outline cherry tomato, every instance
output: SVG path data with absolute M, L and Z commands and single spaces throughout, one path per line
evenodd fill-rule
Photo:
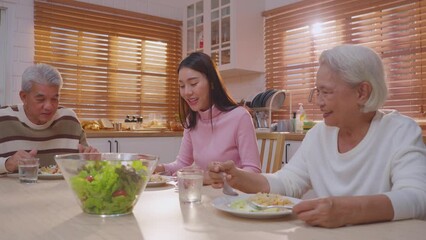
M 126 196 L 127 194 L 125 190 L 118 189 L 120 190 L 116 190 L 112 195 L 113 197 L 122 196 Z
M 94 179 L 94 177 L 90 175 L 91 176 L 87 176 L 86 179 L 87 181 L 92 182 Z

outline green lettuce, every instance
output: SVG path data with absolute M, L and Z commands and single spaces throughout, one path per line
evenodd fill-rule
M 80 169 L 77 175 L 73 176 L 70 180 L 72 188 L 81 202 L 83 211 L 92 214 L 111 215 L 129 213 L 132 209 L 141 190 L 143 185 L 147 182 L 148 171 L 141 161 L 133 161 L 128 165 L 122 165 L 120 161 L 90 161 Z

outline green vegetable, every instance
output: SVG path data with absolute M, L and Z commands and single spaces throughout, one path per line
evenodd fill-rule
M 90 161 L 79 170 L 78 174 L 74 176 L 70 179 L 71 185 L 77 196 L 81 200 L 83 211 L 92 214 L 97 214 L 108 215 L 130 213 L 139 194 L 143 184 L 146 183 L 148 174 L 147 167 L 143 165 L 142 161 L 133 161 L 128 165 L 122 165 L 122 161 Z

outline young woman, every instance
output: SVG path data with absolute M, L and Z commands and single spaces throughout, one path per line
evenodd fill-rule
M 255 131 L 251 116 L 245 108 L 237 105 L 235 101 L 230 97 L 217 70 L 216 66 L 209 56 L 203 53 L 196 52 L 191 54 L 181 62 L 178 68 L 180 94 L 179 107 L 179 112 L 180 120 L 185 129 L 179 153 L 175 161 L 167 164 L 161 164 L 156 168 L 156 172 L 165 172 L 168 174 L 173 174 L 182 167 L 189 166 L 194 164 L 202 169 L 207 170 L 208 166 L 210 162 L 224 162 L 231 159 L 237 167 L 245 171 L 257 173 L 261 171 L 259 154 Z M 205 185 L 210 183 L 210 179 L 206 170 L 204 181 Z

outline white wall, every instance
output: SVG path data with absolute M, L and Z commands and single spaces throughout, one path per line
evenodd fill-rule
M 25 68 L 33 63 L 34 53 L 34 27 L 33 0 L 0 0 L 0 8 L 6 8 L 5 22 L 2 22 L 1 28 L 7 33 L 0 32 L 0 51 L 2 51 L 0 57 L 0 66 L 4 66 L 4 71 L 0 76 L 0 105 L 6 105 L 20 103 L 19 95 L 21 75 Z M 80 0 L 85 2 L 149 14 L 178 20 L 182 20 L 187 3 L 193 0 Z M 251 100 L 256 93 L 263 91 L 265 83 L 263 74 L 241 76 L 225 79 L 228 88 L 234 98 L 238 101 L 242 99 Z M 265 9 L 268 10 L 298 0 L 265 0 Z M 6 57 L 1 58 L 2 54 Z

